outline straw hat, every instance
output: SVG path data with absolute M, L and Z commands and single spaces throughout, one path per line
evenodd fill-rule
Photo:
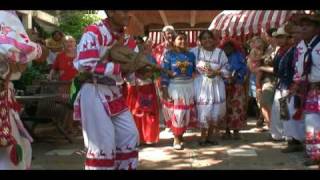
M 283 26 L 281 27 L 279 27 L 276 32 L 273 32 L 272 35 L 273 37 L 284 36 L 289 36 L 289 34 L 285 31 L 285 27 Z
M 145 43 L 149 38 L 147 37 L 149 36 L 143 36 L 142 38 Z
M 301 30 L 301 27 L 293 22 L 291 21 L 290 21 L 287 23 L 286 24 L 284 28 L 287 33 L 291 34 Z
M 173 31 L 174 33 L 175 30 L 173 26 L 169 25 L 168 25 L 164 27 L 163 26 L 162 32 Z

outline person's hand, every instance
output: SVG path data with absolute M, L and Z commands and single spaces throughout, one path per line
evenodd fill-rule
M 207 76 L 212 78 L 216 76 L 220 76 L 221 75 L 221 71 L 220 70 L 216 70 L 210 69 L 209 70 L 207 74 Z
M 213 72 L 213 70 L 210 65 L 205 65 L 203 68 L 204 72 L 208 75 L 212 74 Z

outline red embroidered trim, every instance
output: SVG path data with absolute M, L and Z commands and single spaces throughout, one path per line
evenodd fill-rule
M 102 36 L 99 29 L 96 25 L 89 25 L 91 26 L 87 26 L 87 29 L 86 27 L 85 32 L 92 32 L 97 35 L 100 46 L 102 43 Z
M 316 112 L 314 113 L 320 112 L 320 102 L 319 104 L 320 96 L 320 91 L 315 89 L 315 90 L 312 89 L 308 92 L 307 97 L 306 95 L 304 102 L 305 100 L 304 110 L 308 112 Z
M 167 127 L 171 129 L 173 134 L 179 136 L 177 135 L 182 135 L 188 128 L 192 127 L 194 128 L 198 127 L 198 122 L 196 121 L 192 121 L 187 125 L 189 126 L 179 127 L 175 127 L 172 123 L 173 120 L 174 122 L 174 118 L 170 119 L 165 121 Z
M 13 144 L 16 144 L 16 140 L 15 139 L 12 135 L 12 131 L 9 116 L 9 109 L 8 90 L 5 90 L 5 92 L 0 92 L 0 122 L 1 120 L 0 129 L 0 147 L 5 147 L 9 146 Z M 12 100 L 14 103 L 13 99 Z
M 90 58 L 99 58 L 99 53 L 97 49 L 93 49 L 95 50 L 88 50 L 80 52 L 79 55 L 78 60 L 80 60 Z
M 85 162 L 86 167 L 87 166 L 100 167 L 113 167 L 115 165 L 114 161 L 115 163 L 114 159 L 91 159 L 87 158 Z
M 132 38 L 130 38 L 127 43 L 126 46 L 131 49 L 134 50 L 135 49 L 137 45 L 134 39 Z
M 102 63 L 100 63 L 96 65 L 94 73 L 104 75 L 106 68 L 106 64 Z
M 19 112 L 21 111 L 21 106 L 18 102 L 14 101 L 13 102 L 9 102 L 8 104 L 9 108 L 13 109 L 14 111 Z
M 81 120 L 81 110 L 80 105 L 74 105 L 74 110 L 73 114 L 74 120 Z
M 138 151 L 131 151 L 133 152 L 125 153 L 116 153 L 116 160 L 127 160 L 131 158 L 138 158 Z
M 125 100 L 123 96 L 120 97 L 111 101 L 108 101 L 108 103 L 104 105 L 107 107 L 105 107 L 107 111 L 110 116 L 114 116 L 119 114 L 127 110 L 128 109 L 128 105 L 127 107 Z M 106 98 L 108 99 L 107 96 Z
M 114 64 L 113 74 L 116 75 L 120 74 L 120 64 Z
M 314 139 L 310 140 L 306 140 L 305 144 L 306 143 L 308 145 L 315 145 L 320 144 L 320 139 Z
M 117 40 L 122 36 L 124 35 L 124 29 L 120 30 L 121 31 L 117 33 L 112 31 L 111 30 L 111 25 L 108 18 L 105 19 L 101 21 L 103 22 L 103 23 L 109 31 L 111 33 L 112 37 L 112 38 L 109 44 L 106 45 L 109 46 L 117 39 Z M 107 42 L 106 39 L 105 42 Z
M 162 101 L 162 102 L 166 108 L 175 109 L 189 110 L 196 107 L 195 106 L 194 104 L 188 105 L 184 105 L 182 104 L 178 105 L 174 105 L 173 103 L 163 100 Z

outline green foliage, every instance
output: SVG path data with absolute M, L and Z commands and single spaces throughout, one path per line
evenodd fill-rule
M 60 30 L 66 34 L 66 35 L 70 35 L 76 38 L 77 41 L 79 41 L 83 33 L 84 28 L 89 25 L 100 20 L 101 18 L 98 16 L 94 14 L 86 14 L 86 11 L 68 11 L 64 13 L 63 13 L 60 18 L 60 27 L 59 25 Z
M 13 81 L 14 86 L 16 89 L 25 90 L 26 90 L 26 87 L 33 84 L 33 81 L 38 80 L 42 80 L 46 79 L 46 75 L 49 71 L 49 68 L 45 61 L 45 63 L 39 63 L 33 62 L 32 66 L 29 66 L 22 74 L 20 79 L 19 80 Z
M 51 35 L 51 33 L 46 31 L 35 21 L 33 21 L 33 24 L 35 28 L 36 28 L 39 33 L 39 36 L 45 39 L 50 37 Z

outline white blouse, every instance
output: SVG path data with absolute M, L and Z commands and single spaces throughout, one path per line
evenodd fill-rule
M 320 82 L 320 42 L 313 48 L 312 53 L 312 63 L 311 72 L 308 77 L 309 82 Z M 307 46 L 305 42 L 303 41 L 301 41 L 297 46 L 298 55 L 297 53 L 298 59 L 295 65 L 296 71 L 295 76 L 295 80 L 301 80 L 304 78 L 300 76 L 302 76 L 303 70 L 304 61 L 305 53 L 307 53 Z M 310 44 L 315 40 L 316 36 L 311 40 Z
M 226 55 L 222 49 L 218 48 L 216 48 L 212 51 L 208 51 L 201 47 L 197 47 L 190 50 L 190 51 L 194 53 L 196 57 L 196 67 L 199 74 L 205 74 L 204 70 L 204 67 L 209 65 L 213 70 L 217 70 L 220 69 L 222 73 L 222 76 L 226 78 L 230 76 L 230 72 L 228 70 L 228 59 Z

